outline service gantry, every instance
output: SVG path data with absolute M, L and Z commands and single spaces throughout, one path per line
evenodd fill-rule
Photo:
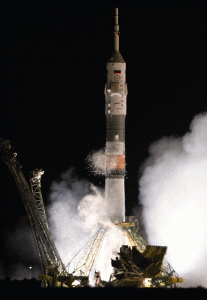
M 35 170 L 32 174 L 32 178 L 30 179 L 31 187 L 30 188 L 22 170 L 22 166 L 17 159 L 17 153 L 13 152 L 13 148 L 8 140 L 4 140 L 3 137 L 0 137 L 0 148 L 3 155 L 2 159 L 5 163 L 9 169 L 15 179 L 16 185 L 19 191 L 33 230 L 40 259 L 42 270 L 42 274 L 39 278 L 44 282 L 46 287 L 69 286 L 72 280 L 70 275 L 65 271 L 65 267 L 62 261 L 58 251 L 52 238 L 49 229 L 46 216 L 40 186 L 41 188 L 41 176 L 44 172 L 41 170 Z

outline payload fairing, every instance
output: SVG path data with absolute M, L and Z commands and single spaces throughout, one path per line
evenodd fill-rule
M 115 8 L 114 42 L 114 50 L 107 64 L 107 82 L 105 86 L 105 103 L 106 125 L 106 168 L 105 191 L 105 196 L 108 203 L 107 207 L 111 208 L 109 209 L 108 214 L 112 222 L 118 223 L 125 222 L 125 155 L 125 128 L 126 106 L 127 98 L 126 69 L 126 64 L 119 50 L 119 36 L 118 13 L 118 8 Z

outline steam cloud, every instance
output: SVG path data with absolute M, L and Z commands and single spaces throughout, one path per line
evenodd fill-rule
M 87 243 L 89 239 L 98 229 L 102 225 L 108 228 L 99 255 L 98 259 L 91 272 L 90 283 L 93 284 L 94 270 L 100 270 L 102 279 L 108 281 L 112 271 L 111 262 L 111 258 L 115 258 L 122 244 L 127 244 L 128 241 L 124 232 L 110 221 L 107 215 L 106 205 L 104 197 L 104 191 L 96 187 L 88 181 L 81 179 L 81 180 L 74 176 L 74 170 L 70 170 L 62 175 L 61 181 L 58 183 L 54 181 L 51 187 L 50 204 L 47 208 L 49 227 L 53 238 L 64 264 L 67 265 L 83 246 Z
M 183 286 L 202 286 L 207 287 L 207 191 L 207 112 L 199 115 L 195 116 L 190 126 L 190 131 L 180 138 L 170 137 L 165 137 L 149 146 L 149 157 L 146 161 L 144 167 L 143 174 L 139 183 L 140 197 L 140 201 L 144 207 L 144 220 L 148 237 L 148 243 L 156 245 L 166 245 L 168 248 L 166 258 L 180 276 L 184 278 Z
M 87 168 L 91 170 L 91 172 L 95 175 L 101 175 L 105 176 L 106 174 L 106 160 L 105 151 L 105 147 L 97 151 L 92 151 L 88 156 L 86 160 L 88 167 Z

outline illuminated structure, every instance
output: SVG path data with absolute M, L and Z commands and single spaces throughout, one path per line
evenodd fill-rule
M 105 187 L 106 201 L 110 202 L 108 214 L 111 221 L 125 231 L 132 248 L 124 245 L 120 248 L 120 259 L 112 262 L 114 269 L 109 285 L 120 286 L 168 286 L 182 281 L 173 269 L 167 262 L 163 259 L 168 247 L 154 246 L 150 246 L 138 233 L 138 223 L 134 217 L 125 217 L 125 190 L 124 186 L 125 170 L 125 127 L 126 105 L 127 90 L 126 79 L 126 64 L 119 51 L 119 40 L 118 7 L 115 11 L 114 40 L 114 51 L 107 64 L 107 82 L 105 86 L 105 96 L 106 102 L 105 106 L 106 122 L 106 176 Z M 78 286 L 84 286 L 88 285 L 89 275 L 95 262 L 96 262 L 107 228 L 101 226 L 97 231 L 72 259 L 66 267 L 64 265 L 52 239 L 47 221 L 41 190 L 41 175 L 45 172 L 37 169 L 32 173 L 32 178 L 30 179 L 31 189 L 29 186 L 23 173 L 21 164 L 17 161 L 17 154 L 13 152 L 13 149 L 9 141 L 0 138 L 0 146 L 4 155 L 3 160 L 13 175 L 34 232 L 43 272 L 40 278 L 49 287 L 54 287 L 58 286 L 71 287 L 75 281 L 79 282 Z

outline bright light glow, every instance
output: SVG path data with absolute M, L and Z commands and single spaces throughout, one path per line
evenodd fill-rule
M 168 247 L 166 258 L 181 277 L 185 277 L 183 285 L 202 285 L 207 287 L 207 201 L 207 114 L 202 114 L 195 117 L 191 124 L 190 131 L 182 138 L 166 137 L 152 144 L 149 149 L 150 156 L 145 165 L 142 177 L 139 183 L 141 203 L 144 205 L 144 217 L 149 243 L 166 246 Z

